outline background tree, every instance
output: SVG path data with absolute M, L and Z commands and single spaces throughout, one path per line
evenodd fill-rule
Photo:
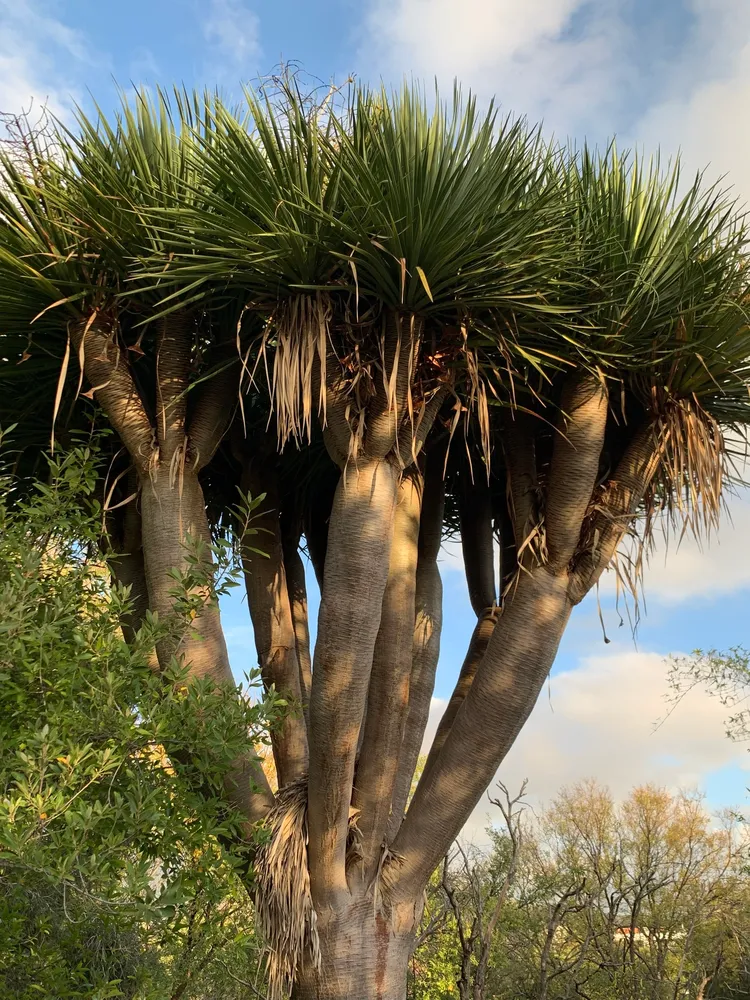
M 469 853 L 458 843 L 452 856 L 445 857 L 440 885 L 453 918 L 460 948 L 460 971 L 457 981 L 459 997 L 463 1000 L 485 1000 L 486 985 L 493 940 L 509 898 L 517 872 L 522 844 L 521 804 L 525 791 L 525 782 L 518 795 L 512 799 L 504 785 L 500 784 L 499 789 L 504 798 L 489 798 L 502 814 L 507 832 L 494 838 L 494 849 L 490 864 L 483 858 L 471 858 Z
M 697 798 L 649 787 L 635 788 L 624 802 L 617 806 L 606 788 L 588 782 L 563 791 L 540 815 L 524 819 L 523 849 L 519 855 L 515 880 L 492 934 L 484 995 L 498 1000 L 581 997 L 604 1000 L 627 996 L 652 999 L 744 996 L 746 992 L 747 844 L 743 829 L 725 818 L 718 826 Z M 472 862 L 447 865 L 443 878 L 449 886 L 451 920 L 438 921 L 415 955 L 414 996 L 445 996 L 466 994 L 462 943 L 477 917 L 477 898 L 491 898 L 508 856 L 508 843 L 501 831 L 494 830 L 489 851 L 463 849 L 460 858 L 472 856 Z M 431 896 L 427 924 L 439 909 Z
M 196 567 L 195 601 L 211 589 L 210 529 L 233 531 L 242 546 L 249 604 L 264 685 L 294 708 L 277 721 L 271 734 L 280 791 L 272 793 L 249 741 L 227 773 L 225 795 L 244 818 L 239 848 L 265 819 L 267 843 L 257 861 L 259 917 L 271 950 L 271 992 L 277 996 L 294 982 L 298 997 L 403 996 L 426 884 L 486 789 L 535 703 L 570 614 L 614 558 L 623 537 L 638 523 L 641 547 L 662 509 L 698 528 L 716 520 L 727 462 L 724 427 L 743 427 L 747 415 L 744 233 L 721 195 L 693 184 L 679 197 L 677 173 L 649 169 L 612 149 L 601 157 L 549 148 L 523 123 L 479 114 L 472 100 L 429 106 L 415 89 L 305 99 L 289 81 L 275 94 L 246 94 L 246 108 L 233 112 L 212 97 L 140 98 L 111 124 L 103 116 L 56 135 L 54 156 L 31 142 L 22 159 L 4 157 L 0 237 L 0 302 L 5 352 L 1 378 L 12 410 L 80 413 L 82 379 L 120 445 L 103 497 L 122 529 L 108 534 L 126 558 L 142 606 L 168 622 L 176 612 L 171 574 Z M 408 810 L 405 806 L 426 723 L 439 646 L 441 592 L 436 562 L 441 536 L 460 532 L 477 625 L 458 682 Z M 162 674 L 178 655 L 194 681 L 232 682 L 216 605 L 201 600 L 195 631 L 156 646 Z M 322 590 L 315 648 L 311 656 L 299 549 L 304 537 Z M 262 488 L 267 495 L 262 524 L 270 558 L 262 559 L 244 540 L 242 499 Z M 632 564 L 618 562 L 623 580 L 636 582 L 639 549 Z
M 750 655 L 745 648 L 738 646 L 724 652 L 716 650 L 696 650 L 691 656 L 670 658 L 670 685 L 674 696 L 669 711 L 674 711 L 687 693 L 697 687 L 703 688 L 712 696 L 718 697 L 720 701 L 731 713 L 727 719 L 727 734 L 731 739 L 743 742 L 750 738 L 750 712 L 745 706 L 750 685 Z

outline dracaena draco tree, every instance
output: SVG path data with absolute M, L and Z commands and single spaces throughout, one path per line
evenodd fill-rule
M 181 565 L 186 535 L 232 529 L 242 549 L 249 609 L 264 683 L 287 699 L 290 709 L 271 735 L 279 787 L 273 793 L 254 769 L 252 746 L 227 776 L 227 794 L 247 822 L 266 824 L 253 876 L 260 924 L 267 938 L 272 996 L 401 998 L 427 881 L 481 797 L 536 702 L 571 612 L 614 560 L 625 582 L 638 572 L 639 556 L 616 559 L 626 536 L 644 545 L 659 511 L 699 528 L 715 521 L 730 461 L 723 435 L 748 421 L 745 238 L 729 203 L 697 181 L 681 193 L 676 172 L 645 168 L 612 149 L 602 156 L 551 149 L 525 123 L 479 114 L 472 100 L 431 106 L 416 90 L 356 93 L 316 106 L 287 86 L 281 102 L 248 92 L 241 114 L 212 99 L 141 102 L 110 127 L 103 118 L 60 136 L 57 154 L 4 165 L 0 308 L 6 342 L 3 384 L 26 400 L 34 363 L 46 373 L 57 418 L 83 405 L 75 364 L 59 366 L 68 349 L 92 398 L 118 438 L 123 507 L 135 540 L 111 534 L 128 555 L 143 553 L 132 579 L 149 609 L 170 613 L 169 569 Z M 457 683 L 411 801 L 409 793 L 426 725 L 439 653 L 442 594 L 437 561 L 442 538 L 460 534 L 475 626 Z M 176 651 L 197 675 L 230 680 L 218 610 L 208 602 L 195 636 L 157 653 L 161 667 Z M 314 567 L 321 596 L 315 649 L 310 649 L 302 547 Z M 250 545 L 244 542 L 242 496 L 266 494 Z

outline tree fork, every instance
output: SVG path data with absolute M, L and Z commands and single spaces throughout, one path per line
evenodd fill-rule
M 137 473 L 141 489 L 141 530 L 144 574 L 148 593 L 148 608 L 169 619 L 173 613 L 171 570 L 184 566 L 184 544 L 190 531 L 207 546 L 211 545 L 203 495 L 196 467 L 185 467 L 185 454 L 178 470 L 160 468 L 156 448 L 157 432 L 151 423 L 132 376 L 128 360 L 118 342 L 116 324 L 106 327 L 93 318 L 72 328 L 71 337 L 84 373 L 92 385 L 93 394 L 102 407 L 129 454 Z M 184 656 L 192 676 L 210 676 L 217 684 L 234 685 L 217 607 L 208 602 L 196 624 L 209 635 L 206 643 L 186 635 L 175 650 L 174 643 L 161 643 L 156 654 L 163 670 L 177 651 Z M 252 824 L 263 818 L 273 801 L 272 792 L 251 748 L 248 754 L 234 763 L 224 782 L 228 799 L 243 814 L 246 836 L 250 837 Z M 178 394 L 178 386 L 171 382 L 169 392 Z

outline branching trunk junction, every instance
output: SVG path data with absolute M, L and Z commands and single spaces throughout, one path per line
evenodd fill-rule
M 443 477 L 455 427 L 455 391 L 448 368 L 427 383 L 420 369 L 425 349 L 419 321 L 393 313 L 369 392 L 360 394 L 346 383 L 335 355 L 317 377 L 325 407 L 320 416 L 335 492 L 323 486 L 303 504 L 300 483 L 285 481 L 267 435 L 244 436 L 236 422 L 228 439 L 243 491 L 266 494 L 253 543 L 242 555 L 262 681 L 289 701 L 290 710 L 271 737 L 280 790 L 306 781 L 307 897 L 308 917 L 291 911 L 300 958 L 290 970 L 281 939 L 269 941 L 272 995 L 291 989 L 298 1000 L 402 1000 L 425 886 L 491 781 L 529 714 L 548 674 L 570 613 L 606 567 L 653 474 L 653 434 L 646 423 L 603 481 L 600 472 L 610 409 L 607 387 L 598 377 L 573 378 L 564 386 L 557 430 L 526 415 L 504 420 L 490 435 L 491 453 Z M 172 614 L 172 570 L 185 566 L 187 537 L 202 543 L 202 558 L 210 560 L 210 536 L 200 476 L 233 423 L 239 372 L 203 384 L 195 406 L 184 403 L 189 385 L 191 318 L 181 315 L 160 324 L 155 412 L 148 412 L 114 334 L 94 325 L 74 344 L 95 392 L 129 455 L 137 497 L 129 509 L 129 531 L 119 534 L 121 579 L 133 586 L 134 608 Z M 437 560 L 447 518 L 446 491 L 458 518 L 470 596 L 477 618 L 464 663 L 415 793 L 406 807 L 428 717 L 439 652 L 442 596 Z M 207 599 L 190 635 L 156 650 L 161 669 L 180 656 L 193 677 L 233 684 L 218 607 Z M 226 779 L 227 797 L 243 816 L 246 839 L 274 805 L 274 796 L 250 746 Z M 312 558 L 322 591 L 316 645 L 311 657 L 301 545 Z M 261 881 L 260 892 L 282 893 L 285 887 Z M 282 823 L 270 827 L 271 838 L 284 836 Z

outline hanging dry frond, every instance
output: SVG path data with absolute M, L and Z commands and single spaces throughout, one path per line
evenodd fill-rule
M 315 966 L 319 967 L 321 960 L 315 913 L 311 896 L 307 857 L 308 826 L 307 819 L 307 777 L 285 785 L 277 794 L 275 804 L 265 821 L 267 838 L 258 851 L 255 863 L 257 888 L 255 901 L 258 927 L 266 947 L 270 1000 L 280 1000 L 289 995 L 297 971 L 306 952 Z
M 696 398 L 678 398 L 654 392 L 652 416 L 634 436 L 616 472 L 598 487 L 584 522 L 577 558 L 583 594 L 607 564 L 614 570 L 618 595 L 634 599 L 634 620 L 639 618 L 639 599 L 645 565 L 654 545 L 657 528 L 668 543 L 671 533 L 677 534 L 679 542 L 688 530 L 697 538 L 709 535 L 719 525 L 728 460 L 723 433 L 719 424 L 700 404 Z
M 331 317 L 331 305 L 328 297 L 319 292 L 312 295 L 302 295 L 288 299 L 279 305 L 263 337 L 261 355 L 265 356 L 271 339 L 275 341 L 271 385 L 280 446 L 286 444 L 290 438 L 298 441 L 311 436 L 313 412 L 316 408 L 324 426 L 326 422 L 326 363 L 329 346 L 329 325 Z
M 708 535 L 718 527 L 722 504 L 722 493 L 727 470 L 727 453 L 722 429 L 716 419 L 703 408 L 697 398 L 676 399 L 672 398 L 660 407 L 656 431 L 659 460 L 652 483 L 652 504 L 667 515 L 668 523 L 682 534 L 689 530 L 697 537 Z

